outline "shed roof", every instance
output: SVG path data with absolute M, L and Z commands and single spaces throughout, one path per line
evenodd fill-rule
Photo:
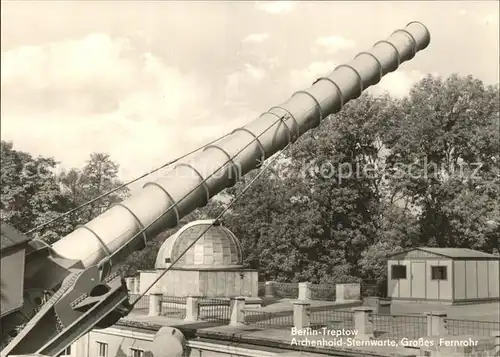
M 429 253 L 437 255 L 451 259 L 483 259 L 500 260 L 500 257 L 495 255 L 479 251 L 466 248 L 446 248 L 424 247 L 418 247 L 413 249 L 403 252 L 387 255 L 388 258 L 393 257 L 400 255 L 404 255 L 407 253 L 414 251 L 420 251 Z
M 31 240 L 29 238 L 8 224 L 2 223 L 0 226 L 0 238 L 1 236 L 0 245 L 0 252 L 5 250 L 25 243 Z

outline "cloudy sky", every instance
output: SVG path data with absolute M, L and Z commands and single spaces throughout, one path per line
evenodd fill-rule
M 91 151 L 108 152 L 121 166 L 121 179 L 129 179 L 248 122 L 270 107 L 283 101 L 296 90 L 309 86 L 316 77 L 327 74 L 338 64 L 347 62 L 358 52 L 368 49 L 373 43 L 413 20 L 421 21 L 429 28 L 432 37 L 430 46 L 378 85 L 377 91 L 388 91 L 397 96 L 403 96 L 412 84 L 428 72 L 446 76 L 454 72 L 464 75 L 472 74 L 488 84 L 497 83 L 499 74 L 499 10 L 497 1 L 373 2 L 196 2 L 96 1 L 92 2 L 32 1 L 2 2 L 1 63 L 1 138 L 14 142 L 16 148 L 37 155 L 54 156 L 65 167 L 82 166 Z

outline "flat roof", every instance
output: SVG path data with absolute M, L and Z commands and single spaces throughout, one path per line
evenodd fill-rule
M 1 236 L 0 245 L 0 252 L 10 248 L 20 245 L 24 244 L 32 240 L 26 236 L 22 233 L 8 224 L 2 223 L 0 227 L 0 233 L 1 231 L 0 238 Z
M 261 312 L 262 322 L 252 321 L 247 324 L 229 325 L 224 321 L 207 320 L 189 321 L 171 316 L 183 316 L 174 312 L 184 309 L 176 307 L 169 308 L 166 315 L 156 316 L 149 316 L 147 307 L 134 309 L 129 315 L 121 319 L 113 328 L 141 330 L 146 333 L 154 333 L 165 326 L 177 328 L 184 334 L 188 341 L 193 340 L 210 340 L 222 345 L 224 341 L 242 346 L 249 343 L 256 351 L 266 348 L 295 351 L 299 356 L 335 356 L 356 357 L 360 356 L 371 357 L 417 356 L 418 351 L 401 347 L 384 347 L 372 346 L 363 348 L 352 346 L 296 346 L 291 344 L 293 320 L 293 299 L 283 299 L 279 301 L 275 301 L 264 307 L 247 307 L 255 314 Z M 381 341 L 415 336 L 420 331 L 426 331 L 426 317 L 423 312 L 432 311 L 446 311 L 449 318 L 467 321 L 484 321 L 487 326 L 498 321 L 494 319 L 498 314 L 498 303 L 451 306 L 434 305 L 397 302 L 398 309 L 394 312 L 391 307 L 392 316 L 408 316 L 403 319 L 395 321 L 395 329 L 386 329 L 387 321 L 385 317 L 379 319 L 377 323 L 383 334 L 376 338 Z M 310 300 L 311 306 L 311 326 L 324 325 L 332 329 L 349 330 L 354 329 L 352 311 L 340 308 L 344 305 L 332 301 Z M 321 335 L 312 335 L 296 337 L 302 339 L 306 338 L 312 341 L 324 339 L 330 341 L 336 339 L 335 336 Z M 471 326 L 478 326 L 468 329 L 475 338 L 480 339 L 481 326 L 476 322 Z M 321 307 L 328 305 L 329 310 L 316 313 L 315 305 Z M 455 336 L 462 340 L 465 336 Z
M 483 252 L 466 248 L 447 248 L 425 247 L 418 247 L 406 251 L 387 255 L 387 258 L 405 254 L 414 251 L 418 250 L 438 255 L 452 259 L 474 259 L 478 258 L 483 259 L 500 260 L 500 257 L 493 254 Z
M 402 347 L 381 347 L 377 346 L 363 347 L 354 346 L 350 347 L 343 346 L 339 347 L 322 345 L 293 345 L 292 340 L 304 340 L 304 339 L 320 341 L 326 340 L 333 341 L 337 340 L 335 336 L 311 335 L 294 337 L 291 332 L 291 328 L 273 328 L 242 325 L 231 325 L 218 321 L 198 321 L 194 322 L 172 319 L 163 316 L 157 317 L 145 316 L 141 319 L 138 315 L 129 315 L 118 322 L 112 328 L 129 329 L 151 331 L 157 331 L 166 326 L 179 329 L 186 337 L 188 341 L 212 341 L 218 344 L 227 344 L 250 348 L 255 352 L 262 351 L 274 352 L 287 356 L 296 354 L 306 357 L 336 356 L 355 357 L 363 356 L 368 357 L 416 357 L 416 352 Z

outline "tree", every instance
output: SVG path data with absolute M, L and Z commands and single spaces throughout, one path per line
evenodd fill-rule
M 491 251 L 499 244 L 499 225 L 486 223 L 500 221 L 497 202 L 499 190 L 498 115 L 498 87 L 488 87 L 471 77 L 452 76 L 446 79 L 429 77 L 416 84 L 407 99 L 397 100 L 388 96 L 374 97 L 366 94 L 351 102 L 339 113 L 304 135 L 265 172 L 225 215 L 223 221 L 242 243 L 245 267 L 259 269 L 262 279 L 283 281 L 342 282 L 368 279 L 384 286 L 386 275 L 386 255 L 420 245 L 463 247 Z M 128 272 L 133 273 L 140 267 L 151 270 L 160 244 L 176 230 L 171 230 L 149 244 L 145 250 L 131 255 Z M 225 191 L 229 197 L 235 198 L 260 170 L 256 170 L 246 175 L 236 186 Z M 191 219 L 210 217 L 205 207 Z
M 87 202 L 84 193 L 83 195 L 82 180 L 82 175 L 80 170 L 75 168 L 71 168 L 68 172 L 63 172 L 59 175 L 59 179 L 62 185 L 62 189 L 70 201 L 71 203 L 71 209 L 78 207 L 78 206 Z M 76 228 L 79 225 L 86 223 L 86 217 L 78 212 L 74 212 L 68 219 L 72 227 Z
M 77 207 L 94 199 L 102 194 L 118 188 L 124 184 L 118 178 L 119 165 L 112 160 L 108 154 L 102 153 L 92 153 L 85 166 L 81 170 L 74 168 L 60 175 L 60 180 L 62 183 L 65 191 L 72 201 L 73 206 Z M 90 221 L 114 203 L 121 201 L 129 195 L 129 190 L 126 186 L 111 194 L 107 195 L 86 207 L 72 216 L 71 220 L 74 226 Z
M 12 225 L 21 231 L 26 232 L 60 215 L 71 207 L 71 203 L 61 190 L 54 172 L 57 163 L 53 158 L 39 157 L 35 158 L 25 152 L 15 150 L 12 143 L 1 141 L 1 221 Z M 34 233 L 34 237 L 39 237 L 51 243 L 61 235 L 69 233 L 72 227 L 67 221 L 62 220 L 56 224 L 52 224 Z
M 475 78 L 454 76 L 444 79 L 429 76 L 416 84 L 407 98 L 397 100 L 387 96 L 374 97 L 366 94 L 347 104 L 343 110 L 303 136 L 269 168 L 231 208 L 223 218 L 224 223 L 239 239 L 242 244 L 245 268 L 259 269 L 261 279 L 281 281 L 350 282 L 367 279 L 384 286 L 386 275 L 386 255 L 420 245 L 463 247 L 491 251 L 499 245 L 500 225 L 487 222 L 500 222 L 497 202 L 500 186 L 498 87 L 486 87 Z M 177 228 L 168 230 L 149 242 L 143 251 L 132 253 L 121 267 L 128 275 L 134 275 L 138 269 L 153 269 L 159 247 Z M 186 219 L 214 218 L 225 205 L 213 200 L 208 206 L 196 211 Z M 233 187 L 224 191 L 228 198 L 235 198 L 261 170 L 253 170 Z
M 324 251 L 330 253 L 323 257 L 324 263 L 322 280 L 326 282 L 347 280 L 354 281 L 362 275 L 358 264 L 363 250 L 378 240 L 383 212 L 379 206 L 386 196 L 383 179 L 383 147 L 381 137 L 381 129 L 388 119 L 393 104 L 389 96 L 375 97 L 366 94 L 351 102 L 339 113 L 327 120 L 310 135 L 305 135 L 303 140 L 298 142 L 293 151 L 294 156 L 306 162 L 314 162 L 318 174 L 307 177 L 302 183 L 309 185 L 313 200 L 319 205 L 323 229 L 321 239 Z
M 498 233 L 488 229 L 484 221 L 498 217 L 499 175 L 499 117 L 498 86 L 488 88 L 480 81 L 471 76 L 463 77 L 452 75 L 446 79 L 428 76 L 415 85 L 408 98 L 402 100 L 401 105 L 396 111 L 384 138 L 385 145 L 389 148 L 388 169 L 390 180 L 411 203 L 419 214 L 420 233 L 416 244 L 449 247 L 466 247 L 489 251 L 493 249 L 498 241 Z
M 380 198 L 384 193 L 381 187 L 382 175 L 379 168 L 375 168 L 371 174 L 364 170 L 368 164 L 374 165 L 380 159 L 382 147 L 378 129 L 384 122 L 390 102 L 388 97 L 376 98 L 366 95 L 345 107 L 345 113 L 328 119 L 318 128 L 300 138 L 283 159 L 277 160 L 268 173 L 264 174 L 236 204 L 226 219 L 228 226 L 241 240 L 247 267 L 260 269 L 262 278 L 283 281 L 354 281 L 359 274 L 358 262 L 365 247 L 376 241 L 380 213 L 378 206 Z M 255 173 L 249 173 L 238 186 L 228 191 L 236 194 L 254 177 Z M 355 170 L 346 176 L 344 168 Z M 355 168 L 362 168 L 360 173 Z
M 314 209 L 305 197 L 300 185 L 290 185 L 290 181 L 279 179 L 273 176 L 272 172 L 266 172 L 248 189 L 234 205 L 224 221 L 228 227 L 239 238 L 242 245 L 245 267 L 259 269 L 262 278 L 280 281 L 299 280 L 318 275 L 320 271 L 312 258 L 319 252 L 320 248 L 317 229 L 319 229 L 317 216 Z M 228 191 L 235 197 L 254 178 L 258 171 L 256 170 L 245 177 L 233 188 Z
M 107 154 L 91 154 L 90 160 L 82 170 L 73 169 L 58 176 L 54 173 L 57 163 L 53 158 L 40 157 L 33 158 L 30 154 L 12 149 L 14 144 L 1 141 L 1 216 L 2 222 L 9 223 L 18 229 L 25 232 L 44 224 L 57 218 L 62 214 L 94 198 L 103 193 L 120 186 L 121 182 L 117 179 L 118 165 L 112 161 Z M 88 208 L 78 212 L 71 216 L 59 219 L 33 232 L 33 237 L 39 237 L 51 244 L 62 236 L 70 233 L 77 225 L 85 223 L 100 213 L 103 209 L 111 204 L 120 200 L 128 194 L 128 188 L 123 188 L 93 204 Z
M 403 207 L 399 207 L 389 202 L 381 205 L 382 216 L 380 229 L 378 233 L 378 240 L 374 243 L 368 246 L 362 251 L 359 266 L 361 275 L 365 280 L 370 281 L 377 285 L 380 292 L 385 291 L 387 275 L 386 259 L 387 255 L 394 254 L 405 250 L 413 246 L 418 234 L 418 224 L 416 216 Z

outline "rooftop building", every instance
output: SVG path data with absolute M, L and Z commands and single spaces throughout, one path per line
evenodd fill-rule
M 166 296 L 177 297 L 183 297 L 193 295 L 215 298 L 229 298 L 237 296 L 245 296 L 256 304 L 261 304 L 258 295 L 258 270 L 243 269 L 243 259 L 241 246 L 236 236 L 218 221 L 212 226 L 213 220 L 198 220 L 184 226 L 162 244 L 158 252 L 154 270 L 140 271 L 139 282 L 133 284 L 139 293 L 145 293 L 160 292 Z M 160 280 L 151 288 L 154 281 L 161 276 Z M 200 237 L 194 244 L 193 242 Z M 172 266 L 177 259 L 179 260 Z

